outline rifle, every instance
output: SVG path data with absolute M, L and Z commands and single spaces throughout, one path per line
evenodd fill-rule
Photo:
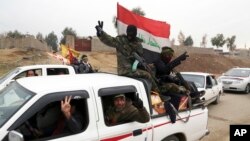
M 188 56 L 186 50 L 185 52 L 172 61 L 167 64 L 166 67 L 167 69 L 164 71 L 169 72 L 172 70 L 177 66 L 181 64 L 181 60 L 182 61 L 186 60 L 187 57 L 189 57 L 189 54 Z
M 153 78 L 156 83 L 159 83 L 153 72 L 150 67 L 149 67 L 147 63 L 144 59 L 144 58 L 140 56 L 135 52 L 132 53 L 136 60 L 143 66 L 146 71 L 150 73 L 151 77 Z
M 164 71 L 168 72 L 172 71 L 176 73 L 175 74 L 179 81 L 180 85 L 184 86 L 187 90 L 190 90 L 190 87 L 186 80 L 185 81 L 181 74 L 174 69 L 174 68 L 182 63 L 180 62 L 186 60 L 187 57 L 189 57 L 189 54 L 188 56 L 186 50 L 185 52 L 172 61 L 170 63 L 166 64 L 166 70 Z
M 191 89 L 188 83 L 187 82 L 180 73 L 174 70 L 175 72 L 175 74 L 179 81 L 180 85 L 184 86 L 186 89 L 190 91 Z

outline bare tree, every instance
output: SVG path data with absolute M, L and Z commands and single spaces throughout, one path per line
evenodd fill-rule
M 184 45 L 185 37 L 185 36 L 182 32 L 181 30 L 178 36 L 179 45 Z
M 206 48 L 207 44 L 207 34 L 205 34 L 202 38 L 202 40 L 200 44 L 200 45 L 202 48 Z
M 175 39 L 174 37 L 171 41 L 171 46 L 175 45 Z
M 42 34 L 43 33 L 38 32 L 36 36 L 36 39 L 42 42 L 45 40 Z

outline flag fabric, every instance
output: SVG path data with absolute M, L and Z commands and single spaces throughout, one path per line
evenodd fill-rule
M 74 59 L 74 58 L 78 58 L 80 54 L 81 53 L 73 49 L 62 44 L 60 45 L 61 47 L 61 52 L 62 56 L 68 59 L 69 64 L 72 64 Z
M 117 3 L 117 15 L 118 29 L 118 33 L 119 35 L 124 34 L 126 34 L 126 29 L 129 24 L 135 25 L 137 28 L 137 37 L 142 39 L 143 41 L 142 46 L 143 44 L 144 52 L 144 57 L 146 61 L 150 63 L 159 58 L 159 53 L 161 52 L 161 48 L 164 46 L 169 46 L 169 48 L 171 44 L 169 39 L 170 31 L 170 24 L 167 23 L 163 21 L 159 21 L 147 18 L 134 13 L 133 13 L 127 9 Z
M 80 54 L 81 53 L 65 45 L 62 44 L 60 45 L 61 49 L 61 53 L 63 57 L 67 57 L 65 56 L 69 55 L 69 50 L 70 52 L 70 54 L 71 52 L 74 57 L 78 57 Z
M 61 55 L 53 53 L 47 52 L 47 54 L 56 59 L 62 62 L 62 64 L 69 64 L 69 63 L 68 59 L 67 59 Z

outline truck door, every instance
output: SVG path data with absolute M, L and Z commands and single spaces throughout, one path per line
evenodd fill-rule
M 98 140 L 98 136 L 96 126 L 95 117 L 94 113 L 89 110 L 90 104 L 92 108 L 93 103 L 89 97 L 88 91 L 83 90 L 76 91 L 72 91 L 52 93 L 46 95 L 40 98 L 30 107 L 28 109 L 24 114 L 20 116 L 8 130 L 9 131 L 13 131 L 13 130 L 17 131 L 23 135 L 25 141 L 28 140 L 47 140 L 68 141 L 79 140 L 77 141 L 94 140 Z M 66 119 L 65 114 L 61 111 L 62 107 L 61 102 L 65 103 L 65 97 L 69 98 L 69 97 L 73 98 L 69 102 L 71 106 L 71 119 Z M 71 124 L 76 123 L 78 124 Z
M 96 100 L 99 113 L 98 129 L 99 133 L 99 140 L 106 141 L 116 140 L 131 141 L 135 140 L 137 141 L 141 141 L 152 140 L 147 138 L 148 133 L 147 126 L 150 122 L 148 121 L 144 123 L 140 123 L 135 121 L 132 121 L 126 120 L 132 115 L 124 114 L 118 118 L 112 118 L 111 117 L 106 115 L 110 115 L 110 110 L 118 110 L 115 106 L 114 102 L 114 98 L 118 96 L 124 95 L 126 99 L 126 104 L 130 103 L 128 101 L 133 102 L 134 98 L 137 93 L 136 87 L 132 86 L 123 86 L 115 87 L 101 88 L 95 91 L 95 93 L 98 93 L 98 97 L 96 97 Z M 115 112 L 114 112 L 114 117 L 119 115 Z M 121 114 L 122 112 L 126 113 L 125 110 L 121 110 Z M 140 94 L 139 93 L 139 97 L 142 98 Z M 117 119 L 115 120 L 113 122 L 113 119 Z
M 214 92 L 212 88 L 213 86 L 212 81 L 210 76 L 206 76 L 206 85 L 205 83 L 206 94 L 204 96 L 206 101 L 208 100 L 212 100 L 210 99 L 213 98 L 214 94 Z
M 219 93 L 220 90 L 219 87 L 218 83 L 215 77 L 216 76 L 211 76 L 211 78 L 213 86 L 212 88 L 214 92 L 214 97 L 216 97 Z

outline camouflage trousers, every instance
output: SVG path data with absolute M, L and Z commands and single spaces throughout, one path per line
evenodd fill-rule
M 174 83 L 163 83 L 159 88 L 162 93 L 173 93 L 171 94 L 178 93 L 188 93 L 189 91 L 183 86 L 178 85 Z
M 138 69 L 134 72 L 126 70 L 119 71 L 119 75 L 130 77 L 135 78 L 144 78 L 149 80 L 152 84 L 152 90 L 155 91 L 159 92 L 159 89 L 157 84 L 149 72 L 148 72 L 144 70 Z

